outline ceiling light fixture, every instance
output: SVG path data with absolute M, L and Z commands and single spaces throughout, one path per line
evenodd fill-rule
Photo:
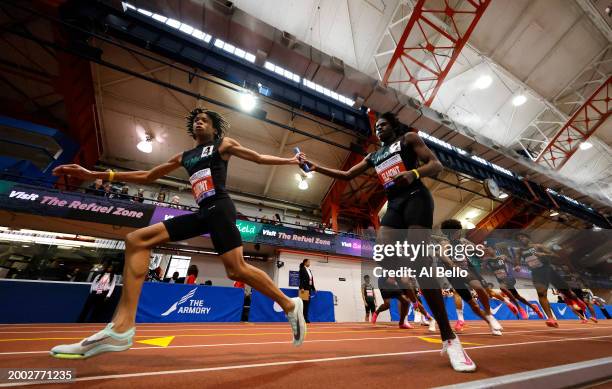
M 475 87 L 482 90 L 487 89 L 492 84 L 493 80 L 491 76 L 487 75 L 483 75 L 478 78 L 475 83 Z
M 527 100 L 527 98 L 525 95 L 521 94 L 519 94 L 512 99 L 512 104 L 516 107 L 523 105 Z
M 584 142 L 580 143 L 579 148 L 582 150 L 587 150 L 593 147 L 593 144 L 587 141 L 582 141 Z
M 475 209 L 471 210 L 466 214 L 466 219 L 472 219 L 477 216 L 478 216 L 480 212 L 477 210 L 473 210 Z
M 464 224 L 467 229 L 474 229 L 476 227 L 474 223 L 471 222 L 466 220 L 463 224 Z
M 307 190 L 309 187 L 308 183 L 304 180 L 301 180 L 298 185 L 298 188 L 301 190 Z
M 257 98 L 250 92 L 245 92 L 240 95 L 240 105 L 243 110 L 248 112 L 252 111 L 255 107 L 257 102 Z
M 509 197 L 509 195 L 507 193 L 503 192 L 499 195 L 499 199 L 504 199 Z
M 555 211 L 551 211 L 550 216 L 553 217 L 558 216 L 559 214 L 559 212 Z
M 146 139 L 145 139 L 141 141 L 137 144 L 137 149 L 142 152 L 145 153 L 151 153 L 152 151 L 152 139 L 153 139 L 151 135 L 147 133 L 146 135 Z

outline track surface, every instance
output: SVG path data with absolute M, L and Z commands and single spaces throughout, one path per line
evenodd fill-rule
M 289 388 L 356 387 L 395 388 L 408 384 L 412 387 L 420 388 L 451 384 L 604 357 L 612 356 L 612 321 L 601 320 L 599 324 L 583 324 L 573 321 L 562 321 L 559 329 L 548 329 L 542 321 L 503 321 L 504 337 L 495 337 L 490 335 L 484 323 L 470 321 L 460 339 L 478 366 L 478 372 L 470 374 L 456 373 L 451 369 L 447 357 L 439 356 L 438 334 L 428 334 L 426 327 L 400 331 L 394 324 L 384 323 L 374 326 L 368 323 L 319 323 L 309 325 L 306 343 L 300 348 L 292 347 L 289 326 L 283 323 L 245 324 L 142 324 L 137 327 L 136 341 L 175 336 L 166 348 L 138 343 L 127 352 L 106 354 L 87 360 L 59 360 L 48 356 L 48 350 L 55 344 L 76 342 L 102 328 L 102 324 L 56 324 L 0 325 L 0 368 L 75 368 L 79 387 L 166 387 L 173 385 L 213 388 L 242 387 Z M 53 388 L 76 387 L 72 384 L 54 384 Z

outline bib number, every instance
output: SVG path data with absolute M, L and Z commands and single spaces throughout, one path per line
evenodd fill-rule
M 202 200 L 215 194 L 215 189 L 212 177 L 210 168 L 206 168 L 199 171 L 195 173 L 191 176 L 189 180 L 191 184 L 192 188 L 192 192 L 196 203 L 200 203 Z
M 371 289 L 366 289 L 366 296 L 369 297 L 373 297 L 374 295 L 373 290 Z
M 401 155 L 396 154 L 375 168 L 378 176 L 384 188 L 386 189 L 394 185 L 393 179 L 399 174 L 406 171 L 405 166 L 400 156 Z

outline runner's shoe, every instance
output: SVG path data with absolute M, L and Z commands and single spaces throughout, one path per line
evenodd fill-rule
M 518 311 L 520 315 L 521 319 L 526 320 L 528 319 L 528 315 L 526 311 L 521 307 L 519 305 L 518 310 Z
M 491 316 L 487 316 L 488 322 L 490 323 L 491 327 L 495 329 L 496 330 L 503 331 L 503 327 L 501 325 L 494 316 L 490 315 Z
M 546 325 L 549 327 L 558 328 L 559 326 L 558 322 L 556 320 L 552 319 L 548 319 L 547 321 L 546 319 Z
M 287 319 L 291 326 L 293 333 L 293 346 L 300 346 L 303 342 L 305 337 L 306 331 L 306 327 L 305 320 L 303 314 L 303 304 L 302 300 L 298 297 L 291 298 L 295 305 L 294 310 L 286 315 Z
M 457 321 L 454 328 L 456 332 L 463 332 L 464 327 L 464 323 L 465 324 L 463 320 L 457 320 Z
M 399 325 L 399 328 L 402 329 L 413 329 L 414 327 L 408 323 L 406 322 L 407 323 L 403 323 Z
M 378 314 L 379 313 L 375 312 L 372 314 L 371 323 L 375 325 L 377 321 Z
M 432 318 L 430 321 L 429 327 L 428 330 L 431 333 L 435 333 L 436 331 L 436 321 Z
M 441 352 L 442 355 L 447 354 L 450 360 L 450 362 L 454 370 L 460 372 L 472 372 L 476 370 L 476 364 L 472 361 L 463 348 L 460 342 L 458 336 L 454 339 L 443 341 L 443 348 Z
M 104 329 L 78 343 L 54 346 L 51 350 L 50 355 L 57 358 L 66 359 L 83 359 L 107 352 L 116 352 L 128 350 L 132 345 L 135 332 L 135 328 L 132 328 L 122 333 L 118 333 L 112 330 L 114 323 L 109 323 Z

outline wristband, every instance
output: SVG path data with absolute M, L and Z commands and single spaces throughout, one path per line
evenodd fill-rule
M 420 175 L 417 169 L 412 169 L 411 172 L 413 172 L 415 176 L 415 177 L 417 180 L 420 179 Z
M 114 178 L 115 172 L 111 169 L 109 172 L 109 182 L 112 182 Z

